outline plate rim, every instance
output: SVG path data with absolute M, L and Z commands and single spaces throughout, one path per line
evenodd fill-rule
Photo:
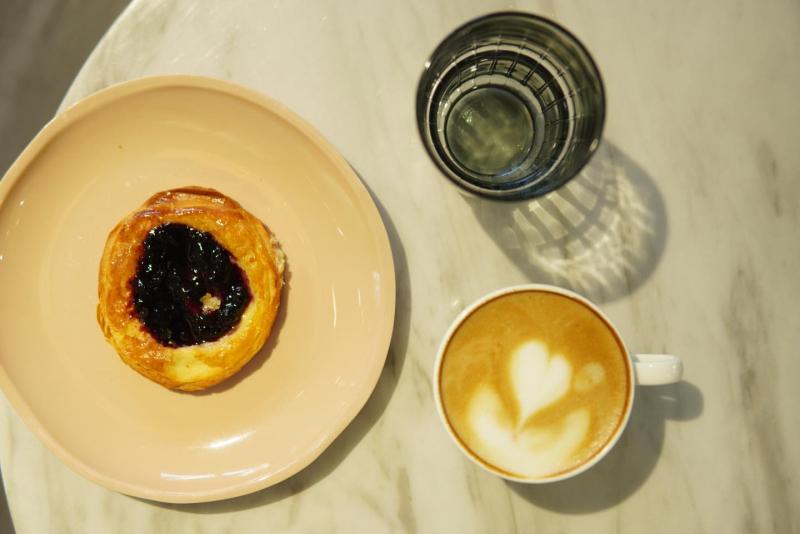
M 77 458 L 54 438 L 29 407 L 23 395 L 9 377 L 4 366 L 0 363 L 0 388 L 19 418 L 62 463 L 81 476 L 103 487 L 126 495 L 162 502 L 179 504 L 210 502 L 242 496 L 270 487 L 283 481 L 309 466 L 333 443 L 362 410 L 376 387 L 386 362 L 393 334 L 396 310 L 396 275 L 391 242 L 382 217 L 375 201 L 366 186 L 340 153 L 314 126 L 278 101 L 256 90 L 226 80 L 196 75 L 174 74 L 141 77 L 108 86 L 77 101 L 51 119 L 35 136 L 16 159 L 0 181 L 0 210 L 5 204 L 6 198 L 31 164 L 57 135 L 79 120 L 113 102 L 140 92 L 171 87 L 184 87 L 206 89 L 244 100 L 278 116 L 300 132 L 331 161 L 341 176 L 346 177 L 370 221 L 380 248 L 384 249 L 380 257 L 383 275 L 381 285 L 385 293 L 386 326 L 379 335 L 382 357 L 376 357 L 357 399 L 339 421 L 334 430 L 301 458 L 265 479 L 252 478 L 215 489 L 200 491 L 166 491 L 124 481 L 102 473 Z

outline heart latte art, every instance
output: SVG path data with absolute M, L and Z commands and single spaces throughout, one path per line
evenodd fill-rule
M 622 345 L 602 318 L 579 301 L 552 292 L 531 290 L 501 296 L 479 307 L 459 326 L 446 347 L 440 377 L 442 401 L 449 424 L 462 443 L 481 461 L 507 474 L 530 479 L 547 478 L 575 468 L 591 459 L 614 435 L 624 416 L 630 385 L 626 358 Z

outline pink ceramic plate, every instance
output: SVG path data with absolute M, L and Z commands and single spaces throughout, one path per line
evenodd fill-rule
M 57 117 L 36 137 L 0 183 L 0 386 L 23 419 L 68 466 L 95 482 L 127 494 L 167 502 L 202 502 L 241 495 L 278 483 L 311 463 L 358 413 L 373 390 L 386 357 L 393 324 L 395 293 L 393 264 L 386 232 L 370 196 L 348 165 L 314 129 L 280 105 L 251 91 L 218 80 L 181 76 L 146 78 L 118 85 L 92 95 Z M 157 191 L 184 185 L 210 186 L 239 201 L 273 230 L 287 254 L 288 282 L 278 320 L 266 347 L 236 376 L 205 394 L 175 393 L 149 381 L 125 366 L 103 337 L 95 320 L 98 264 L 107 235 L 117 221 Z

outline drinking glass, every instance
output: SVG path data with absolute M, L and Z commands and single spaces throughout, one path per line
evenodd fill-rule
M 418 125 L 423 142 L 433 160 L 445 175 L 461 187 L 483 196 L 508 200 L 534 197 L 556 189 L 578 173 L 598 147 L 605 117 L 604 90 L 599 71 L 585 47 L 568 31 L 555 23 L 536 15 L 513 12 L 502 12 L 481 17 L 459 27 L 437 47 L 427 62 L 418 87 L 416 107 Z

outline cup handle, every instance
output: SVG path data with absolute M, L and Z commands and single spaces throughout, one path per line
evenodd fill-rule
M 677 356 L 665 354 L 636 354 L 632 356 L 637 385 L 662 385 L 678 382 L 682 379 L 683 367 L 682 360 Z

